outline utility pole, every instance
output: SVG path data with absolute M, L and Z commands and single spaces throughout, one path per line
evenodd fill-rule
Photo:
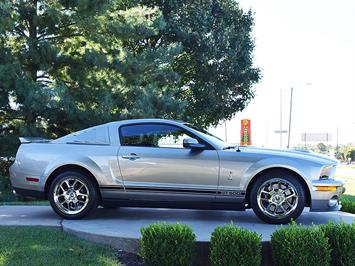
M 290 103 L 289 121 L 288 137 L 288 142 L 287 147 L 289 150 L 290 146 L 290 142 L 291 126 L 292 114 L 292 110 L 293 94 L 293 87 L 291 87 Z
M 288 137 L 288 142 L 287 147 L 289 150 L 290 146 L 291 130 L 292 114 L 293 98 L 293 86 L 291 87 L 290 96 L 290 103 L 289 120 Z M 308 86 L 312 84 L 313 83 L 308 82 L 307 83 L 301 84 L 299 86 L 303 85 L 304 86 Z M 305 137 L 306 139 L 306 136 Z

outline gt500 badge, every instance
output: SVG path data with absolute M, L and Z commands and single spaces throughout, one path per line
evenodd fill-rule
M 238 191 L 222 191 L 221 194 L 225 196 L 240 196 L 244 194 L 244 192 Z

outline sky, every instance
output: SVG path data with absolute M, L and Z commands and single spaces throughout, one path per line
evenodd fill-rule
M 253 31 L 256 46 L 254 52 L 254 64 L 261 69 L 262 79 L 254 88 L 256 96 L 244 111 L 236 114 L 235 118 L 227 122 L 227 141 L 231 143 L 238 143 L 240 138 L 240 119 L 251 119 L 252 135 L 252 144 L 258 146 L 280 148 L 280 135 L 274 132 L 280 129 L 280 95 L 282 90 L 282 129 L 288 130 L 291 86 L 294 88 L 290 146 L 302 144 L 301 133 L 332 133 L 332 140 L 328 143 L 336 146 L 338 130 L 338 140 L 339 144 L 355 143 L 355 0 L 239 0 L 240 5 L 246 12 L 250 9 L 254 12 L 255 24 Z M 225 126 L 223 122 L 218 128 L 210 128 L 211 132 L 225 139 Z M 283 134 L 283 149 L 287 144 L 287 134 Z

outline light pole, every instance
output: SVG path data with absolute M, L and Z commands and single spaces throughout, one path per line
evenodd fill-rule
M 282 139 L 283 135 L 281 134 L 286 133 L 287 133 L 287 130 L 283 130 L 282 127 L 282 88 L 280 91 L 280 129 L 275 131 L 275 133 L 280 134 L 280 150 L 282 147 Z
M 293 87 L 291 87 L 290 98 L 290 106 L 289 119 L 289 123 L 288 138 L 288 142 L 287 147 L 289 150 L 290 144 L 291 128 L 292 116 L 292 112 L 293 96 Z M 308 83 L 304 83 L 303 85 L 307 85 L 308 86 L 312 84 L 309 81 Z
M 290 144 L 290 140 L 291 126 L 292 114 L 292 110 L 293 94 L 293 87 L 291 87 L 290 102 L 289 120 L 288 138 L 287 150 L 288 148 L 289 150 Z
M 225 142 L 227 142 L 227 119 L 225 122 Z
M 280 91 L 280 148 L 282 148 L 282 129 L 283 131 L 282 126 L 282 88 Z

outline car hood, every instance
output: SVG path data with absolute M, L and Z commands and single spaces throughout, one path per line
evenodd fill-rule
M 240 151 L 242 152 L 246 152 L 262 154 L 266 155 L 282 157 L 292 159 L 292 158 L 297 159 L 312 161 L 316 163 L 336 165 L 339 162 L 335 158 L 310 151 L 304 150 L 298 150 L 269 149 L 265 148 L 249 147 L 240 147 Z

